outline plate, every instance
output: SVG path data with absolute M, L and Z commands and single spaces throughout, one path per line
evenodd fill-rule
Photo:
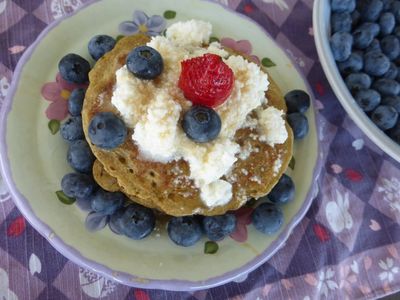
M 350 117 L 356 124 L 376 145 L 393 158 L 400 162 L 400 146 L 386 135 L 383 131 L 378 128 L 358 105 L 351 94 L 340 74 L 332 53 L 329 42 L 330 30 L 330 5 L 328 0 L 314 1 L 313 18 L 313 24 L 315 41 L 318 54 L 322 67 L 329 82 L 335 94 Z
M 296 224 L 302 219 L 317 192 L 315 182 L 320 170 L 320 158 L 314 110 L 313 105 L 307 114 L 310 125 L 310 132 L 304 140 L 295 142 L 294 159 L 288 172 L 293 179 L 297 187 L 295 200 L 283 208 L 285 219 L 284 227 L 274 236 L 266 236 L 256 231 L 252 225 L 247 225 L 248 213 L 243 214 L 239 221 L 242 230 L 240 235 L 219 242 L 219 251 L 214 254 L 204 254 L 205 239 L 190 248 L 179 247 L 171 243 L 163 227 L 142 241 L 135 241 L 113 234 L 107 227 L 93 234 L 85 229 L 85 214 L 75 205 L 66 205 L 57 199 L 55 192 L 60 189 L 60 178 L 71 170 L 65 161 L 67 146 L 58 133 L 53 135 L 50 129 L 57 131 L 57 121 L 50 122 L 46 116 L 55 116 L 61 104 L 56 102 L 66 98 L 68 87 L 54 96 L 51 102 L 43 100 L 41 90 L 45 83 L 55 82 L 58 60 L 67 53 L 75 52 L 88 58 L 87 41 L 93 36 L 101 33 L 117 36 L 120 23 L 126 21 L 137 22 L 137 15 L 143 16 L 142 10 L 150 17 L 148 24 L 156 24 L 154 15 L 162 15 L 168 25 L 180 20 L 200 19 L 212 22 L 214 29 L 213 36 L 259 59 L 267 68 L 284 93 L 296 87 L 311 92 L 305 80 L 284 52 L 263 29 L 250 19 L 213 2 L 196 0 L 179 1 L 143 0 L 106 0 L 92 2 L 47 28 L 23 56 L 16 69 L 13 83 L 1 113 L 1 170 L 16 204 L 28 221 L 62 254 L 76 263 L 121 283 L 136 287 L 172 290 L 195 290 L 208 288 L 229 282 L 250 272 L 270 258 L 283 244 Z M 148 30 L 162 30 L 154 27 Z

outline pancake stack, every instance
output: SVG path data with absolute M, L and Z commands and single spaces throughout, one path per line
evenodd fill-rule
M 169 215 L 180 216 L 197 214 L 204 215 L 220 215 L 231 210 L 236 210 L 245 204 L 248 200 L 266 195 L 270 192 L 286 169 L 292 156 L 293 136 L 291 128 L 286 122 L 288 137 L 284 143 L 271 146 L 254 138 L 258 134 L 256 129 L 242 128 L 236 132 L 234 140 L 244 149 L 253 149 L 248 154 L 243 156 L 239 153 L 238 158 L 229 174 L 221 178 L 226 180 L 232 184 L 233 197 L 225 206 L 207 207 L 201 200 L 199 190 L 189 176 L 190 172 L 188 163 L 182 160 L 163 163 L 145 160 L 141 157 L 138 148 L 131 138 L 134 129 L 129 129 L 128 137 L 122 145 L 110 151 L 99 148 L 92 144 L 88 136 L 88 127 L 91 120 L 98 112 L 112 112 L 119 116 L 118 110 L 112 105 L 111 100 L 116 79 L 115 72 L 124 65 L 128 54 L 137 46 L 144 45 L 149 41 L 149 37 L 140 34 L 122 38 L 114 48 L 99 60 L 89 74 L 90 84 L 86 93 L 82 114 L 83 126 L 86 138 L 93 152 L 97 159 L 93 168 L 94 178 L 101 187 L 109 191 L 120 191 L 127 195 L 131 200 Z M 273 106 L 286 112 L 286 107 L 283 95 L 269 75 L 270 86 L 266 93 L 267 103 L 266 107 Z

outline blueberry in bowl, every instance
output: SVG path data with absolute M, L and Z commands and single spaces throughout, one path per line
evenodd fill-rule
M 400 161 L 400 147 L 397 136 L 394 132 L 399 122 L 398 113 L 399 106 L 397 98 L 400 92 L 400 76 L 399 72 L 400 54 L 400 1 L 362 0 L 347 1 L 335 0 L 314 1 L 313 20 L 314 36 L 320 62 L 330 84 L 338 99 L 349 115 L 363 132 L 384 151 L 398 161 Z M 350 14 L 352 21 L 350 31 L 347 18 L 341 14 Z

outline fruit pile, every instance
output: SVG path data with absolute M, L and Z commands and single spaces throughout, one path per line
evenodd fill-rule
M 400 71 L 399 67 L 400 59 L 400 1 L 396 0 L 331 0 L 331 27 L 332 35 L 330 39 L 331 49 L 339 70 L 349 90 L 360 107 L 371 119 L 377 126 L 396 142 L 400 144 L 400 120 L 399 116 L 400 108 Z
M 156 215 L 152 210 L 130 201 L 123 193 L 106 191 L 97 185 L 91 173 L 95 158 L 84 136 L 81 113 L 85 95 L 85 89 L 79 88 L 72 92 L 68 101 L 69 112 L 71 116 L 61 127 L 60 134 L 69 145 L 67 160 L 75 172 L 67 174 L 62 178 L 61 185 L 64 197 L 75 199 L 80 208 L 93 214 L 103 216 L 112 231 L 136 240 L 143 239 L 153 231 L 156 225 Z M 193 102 L 193 106 L 183 115 L 181 126 L 186 135 L 195 142 L 202 143 L 211 141 L 217 137 L 221 129 L 221 120 L 218 114 L 213 108 L 223 103 L 229 96 L 233 88 L 234 76 L 232 71 L 219 56 L 211 54 L 182 61 L 182 71 L 178 84 L 187 99 Z M 186 247 L 193 245 L 200 240 L 204 233 L 210 241 L 218 241 L 235 232 L 237 222 L 235 214 L 229 213 L 219 216 L 198 216 L 170 217 L 167 226 L 167 231 L 170 238 L 175 244 Z M 254 210 L 251 217 L 255 228 L 265 234 L 275 234 L 283 224 L 282 205 L 291 201 L 295 194 L 295 187 L 291 178 L 284 174 L 268 196 L 262 197 L 259 205 Z M 102 112 L 95 115 L 89 124 L 88 137 L 91 143 L 103 149 L 111 151 L 126 141 L 127 135 L 126 125 L 118 116 L 110 112 Z M 159 52 L 147 46 L 141 46 L 132 50 L 126 60 L 127 69 L 135 76 L 144 80 L 153 80 L 163 72 L 163 60 Z M 302 139 L 308 132 L 308 121 L 304 114 L 310 105 L 310 97 L 302 90 L 293 90 L 284 97 L 288 108 L 288 121 L 293 130 L 295 139 Z M 62 77 L 69 82 L 84 84 L 88 82 L 89 63 L 77 54 L 68 54 L 59 62 L 59 70 Z M 88 48 L 93 59 L 98 60 L 115 46 L 115 41 L 111 36 L 95 36 L 90 42 Z

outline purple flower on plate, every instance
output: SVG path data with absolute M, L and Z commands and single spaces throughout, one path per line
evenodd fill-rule
M 238 242 L 242 243 L 247 241 L 248 234 L 247 230 L 247 226 L 252 223 L 251 222 L 251 215 L 254 209 L 253 207 L 247 207 L 245 206 L 235 211 L 234 213 L 236 217 L 237 221 L 236 230 L 229 236 L 233 239 Z
M 150 17 L 146 15 L 143 11 L 137 10 L 133 12 L 133 17 L 132 21 L 125 21 L 119 24 L 119 31 L 124 35 L 131 35 L 141 33 L 151 36 L 155 36 L 160 34 L 166 27 L 166 22 L 164 18 L 158 15 L 154 15 Z
M 254 62 L 258 64 L 260 64 L 260 60 L 256 55 L 252 55 L 252 46 L 249 40 L 240 40 L 236 41 L 230 38 L 222 38 L 220 41 L 221 45 L 223 45 L 223 46 L 231 49 L 238 52 L 239 53 L 249 56 L 250 59 Z
M 55 82 L 50 82 L 46 83 L 42 86 L 41 93 L 44 98 L 45 99 L 51 102 L 51 103 L 46 110 L 45 113 L 48 119 L 53 120 L 57 120 L 62 121 L 67 117 L 68 113 L 68 103 L 67 101 L 69 97 L 71 92 L 76 88 L 83 87 L 83 88 L 87 87 L 87 84 L 75 84 L 65 81 L 58 72 Z

